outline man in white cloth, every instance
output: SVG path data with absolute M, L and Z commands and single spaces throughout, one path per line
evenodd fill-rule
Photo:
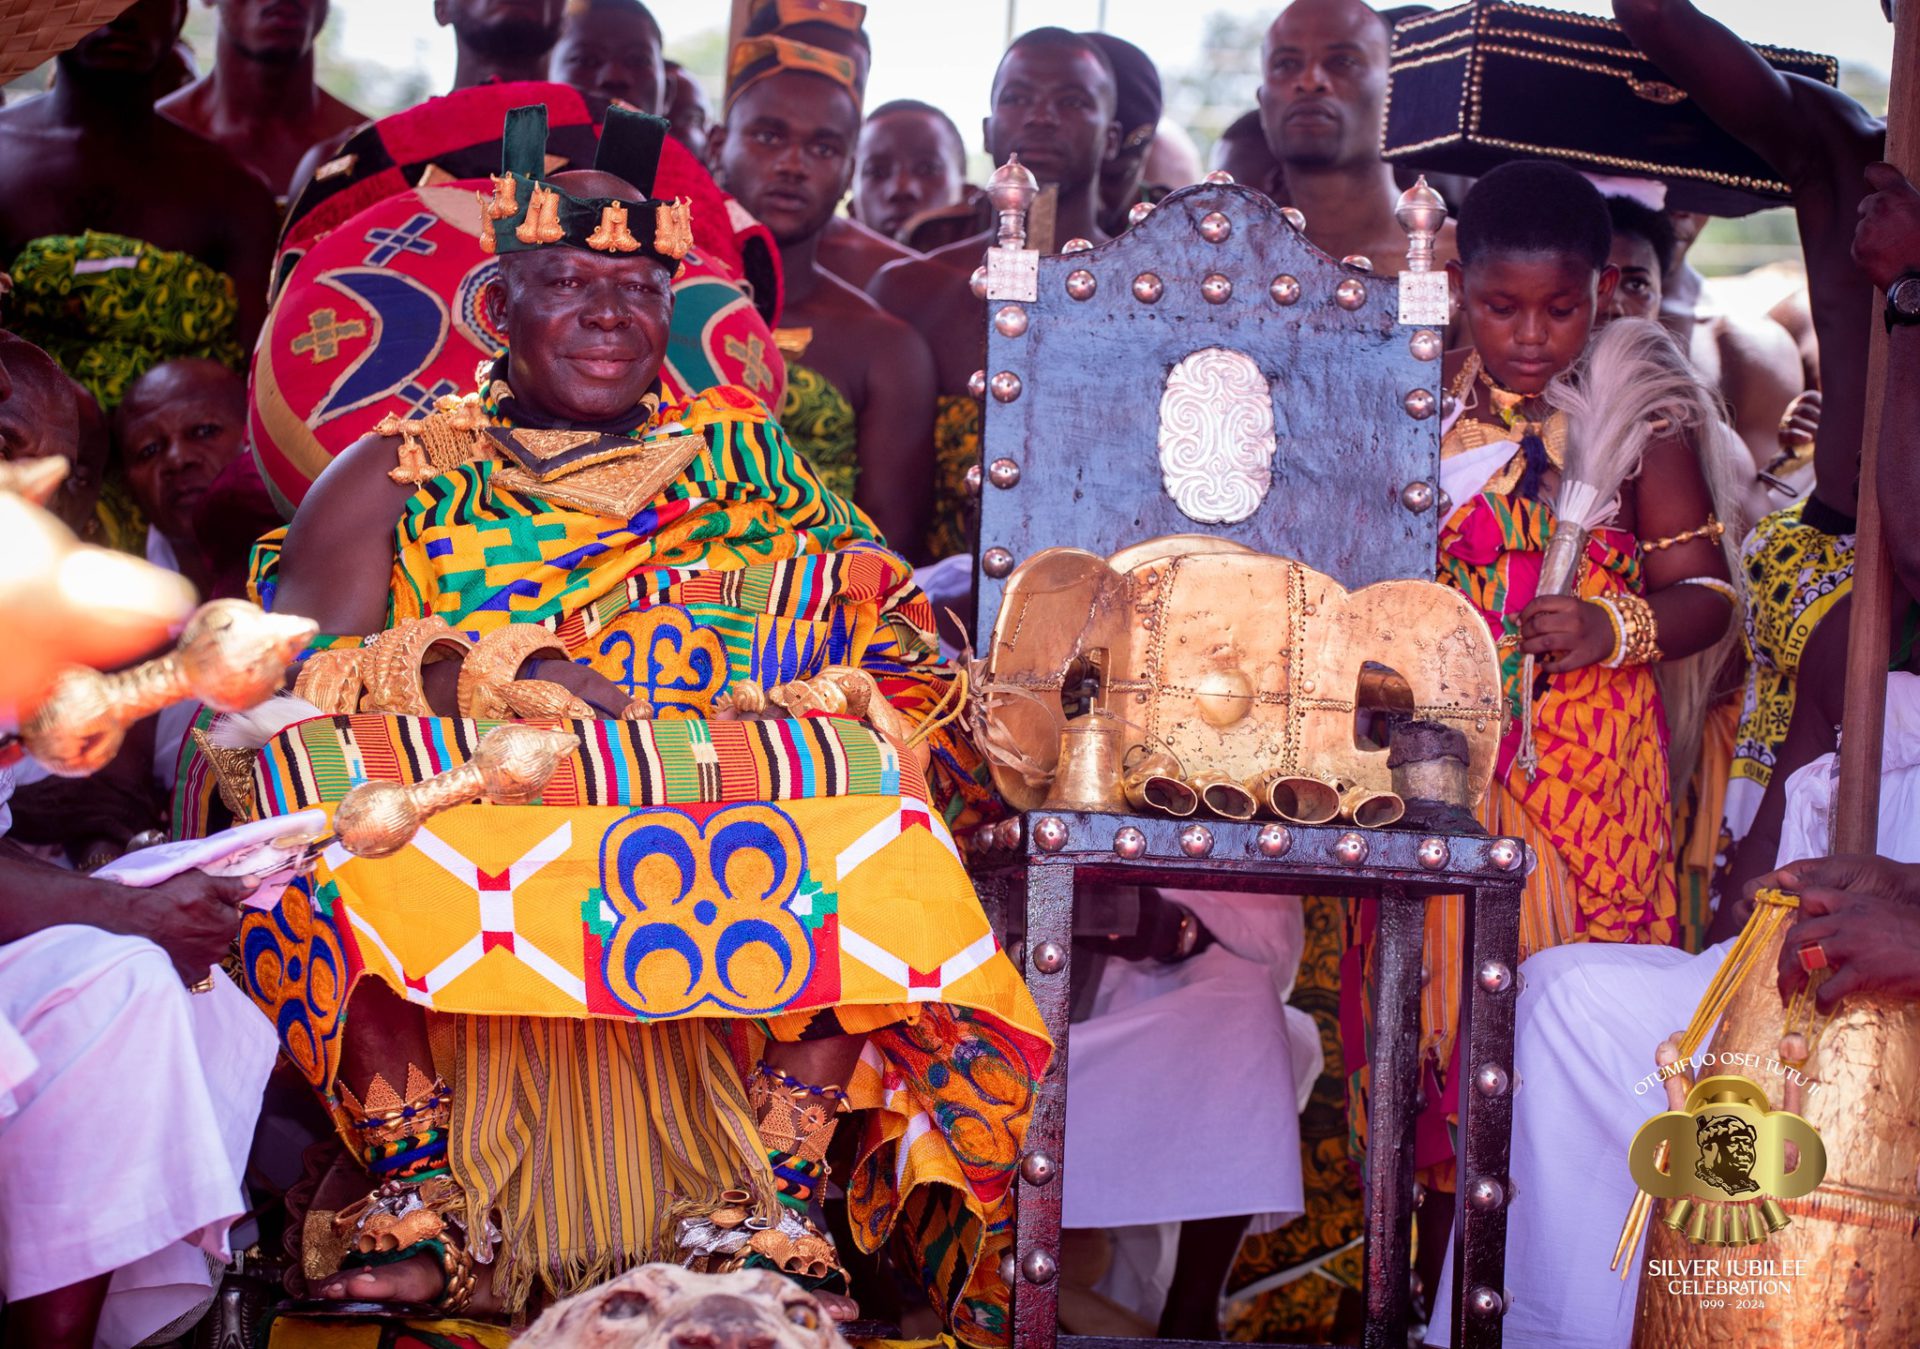
M 1111 1270 L 1094 1288 L 1172 1338 L 1218 1339 L 1219 1285 L 1243 1234 L 1274 1230 L 1304 1212 L 1298 1116 L 1323 1065 L 1318 1031 L 1310 1015 L 1287 1005 L 1305 941 L 1299 898 L 1166 889 L 1159 894 L 1180 912 L 1179 960 L 1108 960 L 1088 1019 L 1071 1030 L 1067 1127 L 1072 1163 L 1063 1169 L 1065 1226 L 1108 1229 L 1115 1249 Z M 1170 1112 L 1150 1103 L 1178 1102 Z
M 1620 1228 L 1637 1192 L 1625 1162 L 1633 1135 L 1646 1120 L 1669 1108 L 1664 1089 L 1653 1081 L 1656 1047 L 1687 1024 L 1731 945 L 1731 940 L 1692 956 L 1676 949 L 1585 944 L 1550 949 L 1525 961 L 1517 1014 L 1515 1079 L 1525 1087 L 1515 1098 L 1506 1281 L 1512 1297 L 1502 1327 L 1509 1345 L 1623 1349 L 1630 1344 L 1645 1246 L 1633 1255 L 1632 1274 L 1623 1281 L 1609 1267 Z M 1752 885 L 1784 888 L 1802 895 L 1802 907 L 1785 942 L 1789 953 L 1817 939 L 1833 972 L 1818 993 L 1821 1012 L 1843 994 L 1871 989 L 1920 1000 L 1920 865 L 1920 794 L 1920 676 L 1895 672 L 1888 680 L 1878 858 L 1825 857 L 1833 800 L 1833 754 L 1815 760 L 1790 777 L 1777 871 Z M 1430 1346 L 1451 1345 L 1450 1318 L 1442 1311 L 1427 1335 Z M 1434 1306 L 1450 1307 L 1454 1256 L 1450 1249 Z M 1568 1158 L 1618 1159 L 1618 1165 L 1569 1166 Z
M 245 1208 L 240 1180 L 277 1042 L 271 1026 L 224 975 L 209 968 L 226 953 L 239 927 L 239 903 L 255 892 L 256 881 L 216 877 L 154 863 L 155 850 L 129 856 L 127 883 L 71 872 L 31 857 L 6 840 L 16 776 L 38 768 L 30 760 L 0 767 L 0 1344 L 7 1349 L 132 1346 L 212 1300 L 209 1260 L 227 1261 L 227 1230 Z M 36 381 L 7 379 L 0 367 L 0 397 L 16 413 L 51 418 L 51 409 L 19 406 L 48 395 Z M 223 846 L 210 839 L 197 846 L 209 856 Z M 282 833 L 285 820 L 250 827 Z M 198 997 L 188 985 L 211 983 Z

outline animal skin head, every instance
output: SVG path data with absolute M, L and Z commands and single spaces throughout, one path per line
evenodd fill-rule
M 745 1270 L 722 1274 L 694 1273 L 669 1264 L 648 1264 L 550 1307 L 517 1343 L 520 1349 L 849 1349 L 824 1307 L 808 1292 L 782 1276 L 766 1270 Z

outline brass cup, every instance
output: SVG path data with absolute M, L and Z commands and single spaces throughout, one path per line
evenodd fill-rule
M 1334 783 L 1299 775 L 1276 775 L 1265 783 L 1264 795 L 1270 808 L 1282 819 L 1301 825 L 1321 825 L 1333 820 L 1339 814 L 1341 803 L 1339 793 Z
M 1058 765 L 1042 808 L 1050 810 L 1100 812 L 1121 812 L 1126 801 L 1121 785 L 1122 725 L 1112 718 L 1096 714 L 1072 721 L 1061 731 Z
M 1339 813 L 1362 828 L 1375 829 L 1389 826 L 1399 821 L 1405 812 L 1405 804 L 1399 796 L 1391 792 L 1379 792 L 1361 786 L 1350 786 L 1341 793 Z
M 1187 785 L 1196 793 L 1201 804 L 1214 814 L 1226 820 L 1243 821 L 1252 819 L 1259 806 L 1255 794 L 1239 781 L 1224 775 L 1204 774 L 1191 779 Z

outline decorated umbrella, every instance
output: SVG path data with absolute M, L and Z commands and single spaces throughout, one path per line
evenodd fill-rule
M 481 250 L 479 193 L 500 165 L 500 133 L 507 109 L 543 101 L 549 108 L 551 168 L 591 165 L 602 106 L 568 86 L 540 83 L 493 84 L 466 89 L 368 125 L 350 139 L 291 202 L 276 261 L 274 305 L 254 356 L 250 386 L 250 436 L 262 474 L 281 509 L 290 514 L 325 464 L 390 412 L 404 416 L 424 410 L 439 396 L 473 388 L 476 367 L 504 345 L 481 303 L 498 261 Z M 669 398 L 736 383 L 777 409 L 786 374 L 771 334 L 781 291 L 776 249 L 768 231 L 718 188 L 683 146 L 667 140 L 655 190 L 692 199 L 695 243 L 675 284 L 676 306 L 662 379 Z

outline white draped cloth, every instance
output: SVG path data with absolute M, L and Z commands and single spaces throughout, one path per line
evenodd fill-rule
M 1299 898 L 1167 889 L 1166 897 L 1189 907 L 1218 939 L 1206 951 L 1179 964 L 1109 961 L 1102 974 L 1090 1018 L 1071 1028 L 1068 1058 L 1067 1154 L 1062 1167 L 1064 1220 L 1067 1227 L 1117 1229 L 1114 1267 L 1099 1291 L 1155 1320 L 1170 1281 L 1179 1221 L 1251 1214 L 1253 1232 L 1272 1230 L 1303 1213 L 1298 1116 L 1323 1065 L 1318 1031 L 1310 1015 L 1287 1006 L 1305 940 Z
M 1730 941 L 1695 956 L 1667 948 L 1589 943 L 1539 952 L 1521 967 L 1527 981 L 1518 1001 L 1515 1068 L 1523 1089 L 1516 1095 L 1505 1281 L 1513 1299 L 1503 1321 L 1507 1344 L 1625 1349 L 1631 1341 L 1644 1243 L 1625 1281 L 1608 1268 L 1622 1224 L 1637 1192 L 1625 1162 L 1632 1137 L 1646 1120 L 1666 1109 L 1664 1088 L 1644 1089 L 1659 1041 L 1685 1027 L 1725 956 Z M 1920 863 L 1920 675 L 1889 675 L 1878 851 L 1893 860 Z M 1790 777 L 1777 865 L 1827 855 L 1835 757 L 1828 754 Z M 1428 1344 L 1451 1345 L 1452 1249 L 1438 1286 Z
M 227 1230 L 245 1210 L 241 1181 L 259 1105 L 278 1045 L 269 1021 L 221 972 L 205 995 L 190 994 L 166 954 L 149 940 L 64 924 L 0 946 L 0 1303 L 16 1301 L 112 1272 L 95 1344 L 113 1349 L 134 1345 L 212 1298 L 210 1261 L 228 1262 Z M 0 780 L 0 805 L 12 786 Z

